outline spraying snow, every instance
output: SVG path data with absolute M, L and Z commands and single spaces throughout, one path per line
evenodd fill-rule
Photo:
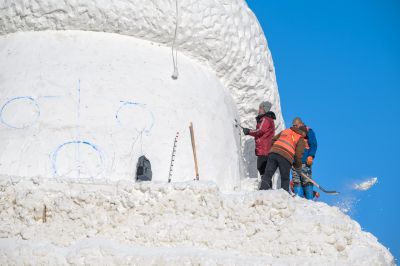
M 364 191 L 366 191 L 373 187 L 378 181 L 378 178 L 376 177 L 374 177 L 367 180 L 357 184 L 354 184 L 353 188 L 357 190 Z
M 351 214 L 352 214 L 360 201 L 361 200 L 355 197 L 356 196 L 347 195 L 342 198 L 335 204 L 342 212 L 350 215 Z

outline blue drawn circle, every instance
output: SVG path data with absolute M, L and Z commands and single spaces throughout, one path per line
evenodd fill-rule
M 40 110 L 39 106 L 34 98 L 27 96 L 19 96 L 21 97 L 16 97 L 9 100 L 2 106 L 0 113 L 0 121 L 5 125 L 11 128 L 18 129 L 23 129 L 31 126 L 36 123 L 38 119 L 40 116 Z M 35 109 L 36 116 L 31 123 L 25 124 L 21 125 L 23 126 L 13 125 L 13 124 L 3 120 L 3 113 L 7 106 L 8 105 L 11 103 L 22 100 L 28 100 L 32 102 L 36 108 Z
M 104 172 L 105 169 L 104 164 L 105 166 L 104 160 L 104 156 L 102 152 L 99 148 L 99 147 L 87 141 L 70 141 L 62 144 L 57 147 L 50 157 L 53 171 L 53 176 L 59 176 L 59 173 L 57 172 L 57 168 L 56 164 L 59 151 L 64 147 L 70 145 L 82 145 L 80 144 L 86 145 L 93 149 L 97 154 L 100 160 L 101 166 L 101 170 L 94 176 L 90 178 L 95 178 L 97 177 Z
M 154 125 L 154 114 L 149 110 L 145 104 L 138 103 L 134 102 L 126 101 L 122 101 L 121 100 L 122 104 L 118 109 L 116 113 L 115 117 L 118 123 L 119 124 L 121 125 L 122 124 L 120 120 L 120 112 L 124 107 L 131 106 L 137 106 L 141 108 L 150 114 L 151 120 L 148 126 L 147 125 L 143 131 L 148 134 L 151 130 Z

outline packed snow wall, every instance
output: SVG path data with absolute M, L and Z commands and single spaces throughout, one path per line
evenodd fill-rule
M 0 66 L 1 114 L 0 136 L 1 160 L 0 173 L 9 176 L 41 176 L 74 179 L 117 179 L 134 177 L 137 158 L 143 154 L 151 159 L 155 181 L 167 181 L 173 142 L 176 132 L 180 132 L 172 179 L 176 181 L 188 180 L 194 177 L 194 166 L 188 129 L 189 121 L 194 124 L 201 179 L 214 181 L 223 189 L 231 190 L 238 186 L 239 179 L 255 160 L 252 142 L 241 143 L 239 129 L 234 127 L 234 119 L 240 119 L 244 125 L 254 126 L 254 118 L 259 103 L 264 100 L 270 100 L 278 117 L 276 124 L 278 131 L 283 126 L 273 64 L 264 35 L 255 17 L 244 1 L 141 1 L 126 0 L 114 1 L 3 1 L 0 5 Z M 179 79 L 172 80 L 172 58 L 170 49 L 173 43 L 178 52 Z M 242 167 L 242 148 L 247 163 Z

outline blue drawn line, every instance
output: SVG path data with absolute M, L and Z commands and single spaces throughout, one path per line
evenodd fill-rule
M 103 173 L 105 169 L 104 156 L 102 152 L 99 147 L 93 144 L 88 141 L 78 140 L 74 140 L 76 141 L 72 141 L 66 142 L 58 146 L 55 150 L 50 156 L 51 164 L 52 164 L 53 176 L 59 176 L 59 174 L 57 170 L 57 164 L 56 166 L 59 151 L 64 147 L 68 145 L 75 145 L 79 146 L 81 144 L 86 145 L 92 148 L 98 155 L 100 159 L 101 167 L 101 171 L 100 171 L 93 177 L 91 178 L 94 178 L 98 176 L 102 173 Z M 80 171 L 80 166 L 78 166 L 78 171 Z
M 20 97 L 16 97 L 9 100 L 2 106 L 0 113 L 0 119 L 1 123 L 11 128 L 18 129 L 23 129 L 31 126 L 36 123 L 40 116 L 40 109 L 35 99 L 29 96 L 18 96 Z M 22 99 L 27 99 L 33 102 L 33 103 L 36 107 L 37 111 L 36 112 L 37 116 L 35 117 L 34 121 L 29 124 L 23 125 L 19 127 L 8 123 L 3 119 L 3 112 L 6 106 L 12 102 L 15 101 L 20 100 Z
M 117 121 L 120 125 L 122 124 L 119 118 L 119 114 L 122 108 L 126 106 L 132 105 L 140 107 L 149 113 L 151 117 L 151 121 L 149 126 L 145 128 L 144 132 L 148 135 L 154 125 L 154 120 L 155 122 L 154 115 L 145 104 L 129 101 L 120 101 L 122 104 L 117 110 L 115 117 Z

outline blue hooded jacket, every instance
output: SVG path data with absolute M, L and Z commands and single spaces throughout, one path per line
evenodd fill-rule
M 317 141 L 316 136 L 314 132 L 311 128 L 308 128 L 308 132 L 306 138 L 307 141 L 309 146 L 309 149 L 305 149 L 303 155 L 302 159 L 302 163 L 306 164 L 307 158 L 308 156 L 312 156 L 314 159 L 317 149 Z

